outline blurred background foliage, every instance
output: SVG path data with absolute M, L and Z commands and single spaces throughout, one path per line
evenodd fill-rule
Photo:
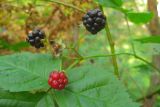
M 76 46 L 77 49 L 82 56 L 98 55 L 105 54 L 110 54 L 110 48 L 106 38 L 104 30 L 99 33 L 95 36 L 86 31 L 82 25 L 81 18 L 84 14 L 71 8 L 66 7 L 52 2 L 52 0 L 0 0 L 0 55 L 12 54 L 12 53 L 25 51 L 38 52 L 44 53 L 46 51 L 44 49 L 40 50 L 37 50 L 29 46 L 25 41 L 28 32 L 35 28 L 39 28 L 43 29 L 48 37 L 52 40 L 63 41 L 67 47 L 71 47 Z M 150 35 L 146 24 L 139 23 L 138 19 L 136 19 L 137 15 L 133 17 L 133 14 L 128 14 L 128 20 L 130 17 L 132 22 L 136 21 L 135 24 L 129 21 L 130 28 L 128 28 L 126 18 L 124 14 L 112 8 L 105 8 L 105 13 L 107 16 L 109 25 L 115 44 L 116 53 L 125 53 L 123 52 L 133 53 L 131 44 L 133 41 L 135 48 L 137 54 L 150 62 L 153 54 L 160 54 L 159 38 L 147 41 L 147 39 L 141 39 L 139 38 L 149 37 Z M 135 100 L 147 94 L 150 86 L 151 77 L 153 69 L 145 63 L 139 60 L 132 56 L 127 56 L 123 55 L 118 57 L 118 64 L 123 83 L 124 83 L 131 97 Z M 123 0 L 124 2 L 123 7 L 128 11 L 142 12 L 147 11 L 147 0 Z M 67 3 L 78 7 L 83 10 L 87 11 L 94 8 L 97 8 L 97 4 L 91 0 L 61 0 L 59 1 Z M 100 63 L 107 62 L 104 66 L 108 66 L 108 69 L 113 69 L 112 67 L 110 58 L 102 59 L 100 58 L 95 61 L 99 61 Z M 154 107 L 160 107 L 160 96 L 158 96 L 154 105 Z M 64 54 L 68 54 L 73 57 L 74 53 L 73 52 L 69 52 L 64 51 Z M 146 17 L 153 17 L 145 13 Z M 147 19 L 143 19 L 144 23 L 147 22 Z M 95 59 L 89 61 L 94 63 Z M 158 43 L 155 41 L 157 39 Z M 83 63 L 88 63 L 87 61 Z

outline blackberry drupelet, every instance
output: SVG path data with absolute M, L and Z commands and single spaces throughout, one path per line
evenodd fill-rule
M 34 30 L 28 34 L 27 39 L 26 39 L 28 43 L 29 41 L 30 45 L 38 49 L 42 47 L 44 47 L 44 43 L 41 41 L 45 38 L 45 34 L 42 30 L 38 29 L 36 29 Z
M 104 28 L 106 23 L 106 18 L 100 9 L 93 9 L 95 10 L 91 10 L 86 13 L 83 17 L 83 19 L 82 17 L 83 23 L 87 30 L 93 34 L 97 34 L 97 32 L 98 32 Z

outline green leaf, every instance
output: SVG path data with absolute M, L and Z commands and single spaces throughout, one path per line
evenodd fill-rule
M 153 13 L 149 12 L 140 12 L 142 13 L 136 12 L 127 12 L 126 15 L 130 21 L 136 24 L 139 24 L 146 23 L 150 21 L 151 21 L 151 20 L 153 17 Z
M 140 42 L 143 43 L 160 43 L 160 36 L 156 35 L 157 36 L 152 36 L 138 39 L 135 39 L 135 40 Z
M 88 64 L 87 66 L 83 66 L 75 68 L 68 72 L 69 80 L 69 84 L 64 90 L 60 91 L 55 91 L 55 98 L 57 102 L 60 107 L 126 107 L 127 104 L 127 107 L 138 107 L 140 106 L 136 103 L 132 102 L 125 90 L 122 84 L 119 80 L 117 80 L 115 76 L 111 73 L 112 71 L 107 70 L 107 69 L 97 65 L 90 65 Z
M 109 7 L 116 8 L 121 7 L 123 3 L 122 0 L 94 0 L 94 1 L 99 3 L 101 5 L 105 7 Z
M 18 92 L 11 92 L 13 93 L 6 91 L 5 91 L 1 89 L 0 90 L 0 107 L 34 107 L 36 103 L 40 100 L 40 98 L 44 96 L 44 93 L 38 93 L 34 94 L 27 92 L 22 92 L 16 93 Z
M 27 102 L 15 100 L 1 99 L 0 100 L 0 107 L 34 107 L 34 103 L 31 102 Z
M 53 101 L 53 99 L 51 95 L 49 94 L 46 95 L 39 101 L 35 107 L 56 107 L 53 105 L 55 105 Z
M 139 69 L 140 72 L 145 72 L 143 73 L 150 72 L 152 71 L 151 67 L 147 66 L 149 65 L 143 64 L 138 65 L 134 66 L 134 68 Z
M 48 81 L 48 77 L 50 72 L 56 69 L 58 69 L 59 66 L 58 65 L 60 64 L 58 59 L 53 59 L 52 55 L 44 54 L 38 54 L 26 53 L 22 53 L 20 54 L 15 54 L 11 55 L 3 56 L 0 57 L 0 85 L 4 90 L 8 90 L 12 92 L 25 91 L 32 91 L 43 90 L 47 90 L 49 87 L 47 81 Z
M 40 92 L 42 93 L 37 93 L 21 92 L 11 92 L 5 91 L 1 89 L 0 90 L 0 107 L 55 107 L 54 104 L 55 106 L 52 96 L 50 94 L 44 93 Z
M 3 39 L 0 39 L 0 48 L 5 49 L 16 51 L 20 51 L 22 49 L 26 47 L 27 47 L 31 46 L 26 42 L 24 42 L 24 41 L 13 44 L 8 43 L 8 42 Z
M 10 46 L 10 49 L 15 51 L 19 51 L 23 48 L 31 46 L 26 42 L 22 41 L 23 42 L 19 42 Z
M 0 50 L 1 48 L 5 49 L 9 49 L 9 43 L 3 39 L 0 39 Z

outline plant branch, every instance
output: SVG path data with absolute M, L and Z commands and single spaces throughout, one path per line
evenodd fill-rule
M 68 71 L 79 63 L 81 60 L 76 60 L 71 64 L 70 65 L 70 66 L 66 68 L 66 71 Z
M 125 19 L 127 24 L 128 32 L 129 30 L 129 35 L 131 40 L 131 44 L 134 55 L 136 55 L 135 47 L 133 41 L 133 39 L 131 35 L 132 35 L 131 32 L 131 31 L 128 20 L 127 16 L 125 14 Z
M 151 63 L 146 60 L 142 58 L 137 55 L 133 55 L 136 56 L 134 57 L 144 62 L 149 65 L 157 71 L 159 72 L 157 73 L 160 73 L 160 69 L 159 69 Z
M 135 58 L 140 60 L 144 62 L 148 65 L 155 69 L 158 73 L 160 73 L 160 69 L 159 69 L 151 63 L 137 55 L 130 53 L 118 53 L 118 54 L 104 55 L 91 56 L 83 57 L 85 59 L 95 58 L 102 57 L 108 57 L 113 56 L 126 55 L 134 56 Z
M 96 58 L 108 57 L 117 56 L 124 55 L 133 56 L 137 59 L 141 60 L 141 61 L 146 63 L 148 65 L 154 69 L 156 69 L 154 70 L 158 72 L 156 73 L 160 73 L 160 69 L 159 69 L 151 63 L 137 55 L 130 53 L 118 53 L 116 54 L 102 55 L 86 56 L 83 56 L 83 59 L 81 58 L 71 58 L 69 59 L 79 60 L 84 60 Z M 63 57 L 65 57 L 64 55 Z
M 89 56 L 84 57 L 82 58 L 86 59 L 99 58 L 102 57 L 109 57 L 122 55 L 134 55 L 130 53 L 117 53 L 119 54 L 113 54 L 105 55 L 101 55 Z
M 73 47 L 67 47 L 64 49 L 69 49 L 75 52 L 76 54 L 76 56 L 77 54 L 79 58 L 83 59 L 83 56 Z
M 49 0 L 49 2 L 52 2 L 58 4 L 63 5 L 67 7 L 72 8 L 79 11 L 83 13 L 87 13 L 85 11 L 81 9 L 76 6 L 66 3 L 60 1 L 54 0 Z
M 152 97 L 154 95 L 158 94 L 160 92 L 160 88 L 159 88 L 154 91 L 150 93 L 145 96 L 147 98 Z M 141 97 L 136 100 L 136 101 L 140 101 L 144 99 L 144 97 Z
M 110 32 L 109 26 L 107 20 L 107 16 L 106 18 L 106 23 L 105 30 L 107 35 L 107 39 L 108 39 L 111 51 L 112 55 L 113 54 L 112 58 L 112 62 L 114 67 L 114 73 L 119 79 L 120 77 L 120 75 L 118 69 L 117 59 L 115 53 L 114 43 Z M 100 7 L 104 14 L 103 8 L 101 5 Z

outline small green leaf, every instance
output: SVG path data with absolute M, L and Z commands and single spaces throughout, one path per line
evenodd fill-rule
M 160 36 L 156 35 L 157 36 L 152 36 L 138 39 L 135 39 L 135 40 L 140 42 L 143 43 L 158 43 L 159 45 L 160 41 Z
M 153 13 L 149 12 L 140 12 L 142 13 L 134 12 L 127 12 L 126 15 L 130 21 L 136 24 L 140 24 L 149 22 L 149 20 L 150 22 L 153 17 Z
M 132 102 L 124 88 L 122 84 L 119 80 L 117 80 L 115 76 L 111 73 L 113 71 L 110 71 L 103 67 L 95 64 L 96 65 L 90 65 L 78 67 L 68 71 L 69 80 L 69 84 L 64 90 L 60 91 L 55 91 L 55 98 L 57 102 L 60 107 L 126 107 L 127 104 L 127 107 L 138 107 L 140 106 L 136 103 Z
M 58 59 L 53 59 L 52 55 L 46 54 L 39 54 L 25 53 L 21 53 L 19 54 L 15 54 L 11 55 L 3 56 L 0 57 L 0 85 L 4 90 L 8 90 L 12 92 L 27 91 L 46 90 L 49 88 L 48 83 L 47 84 L 49 73 L 52 71 L 59 68 L 59 65 L 60 63 Z
M 94 0 L 94 1 L 99 3 L 101 5 L 105 7 L 110 7 L 114 8 L 121 7 L 123 3 L 122 0 Z

